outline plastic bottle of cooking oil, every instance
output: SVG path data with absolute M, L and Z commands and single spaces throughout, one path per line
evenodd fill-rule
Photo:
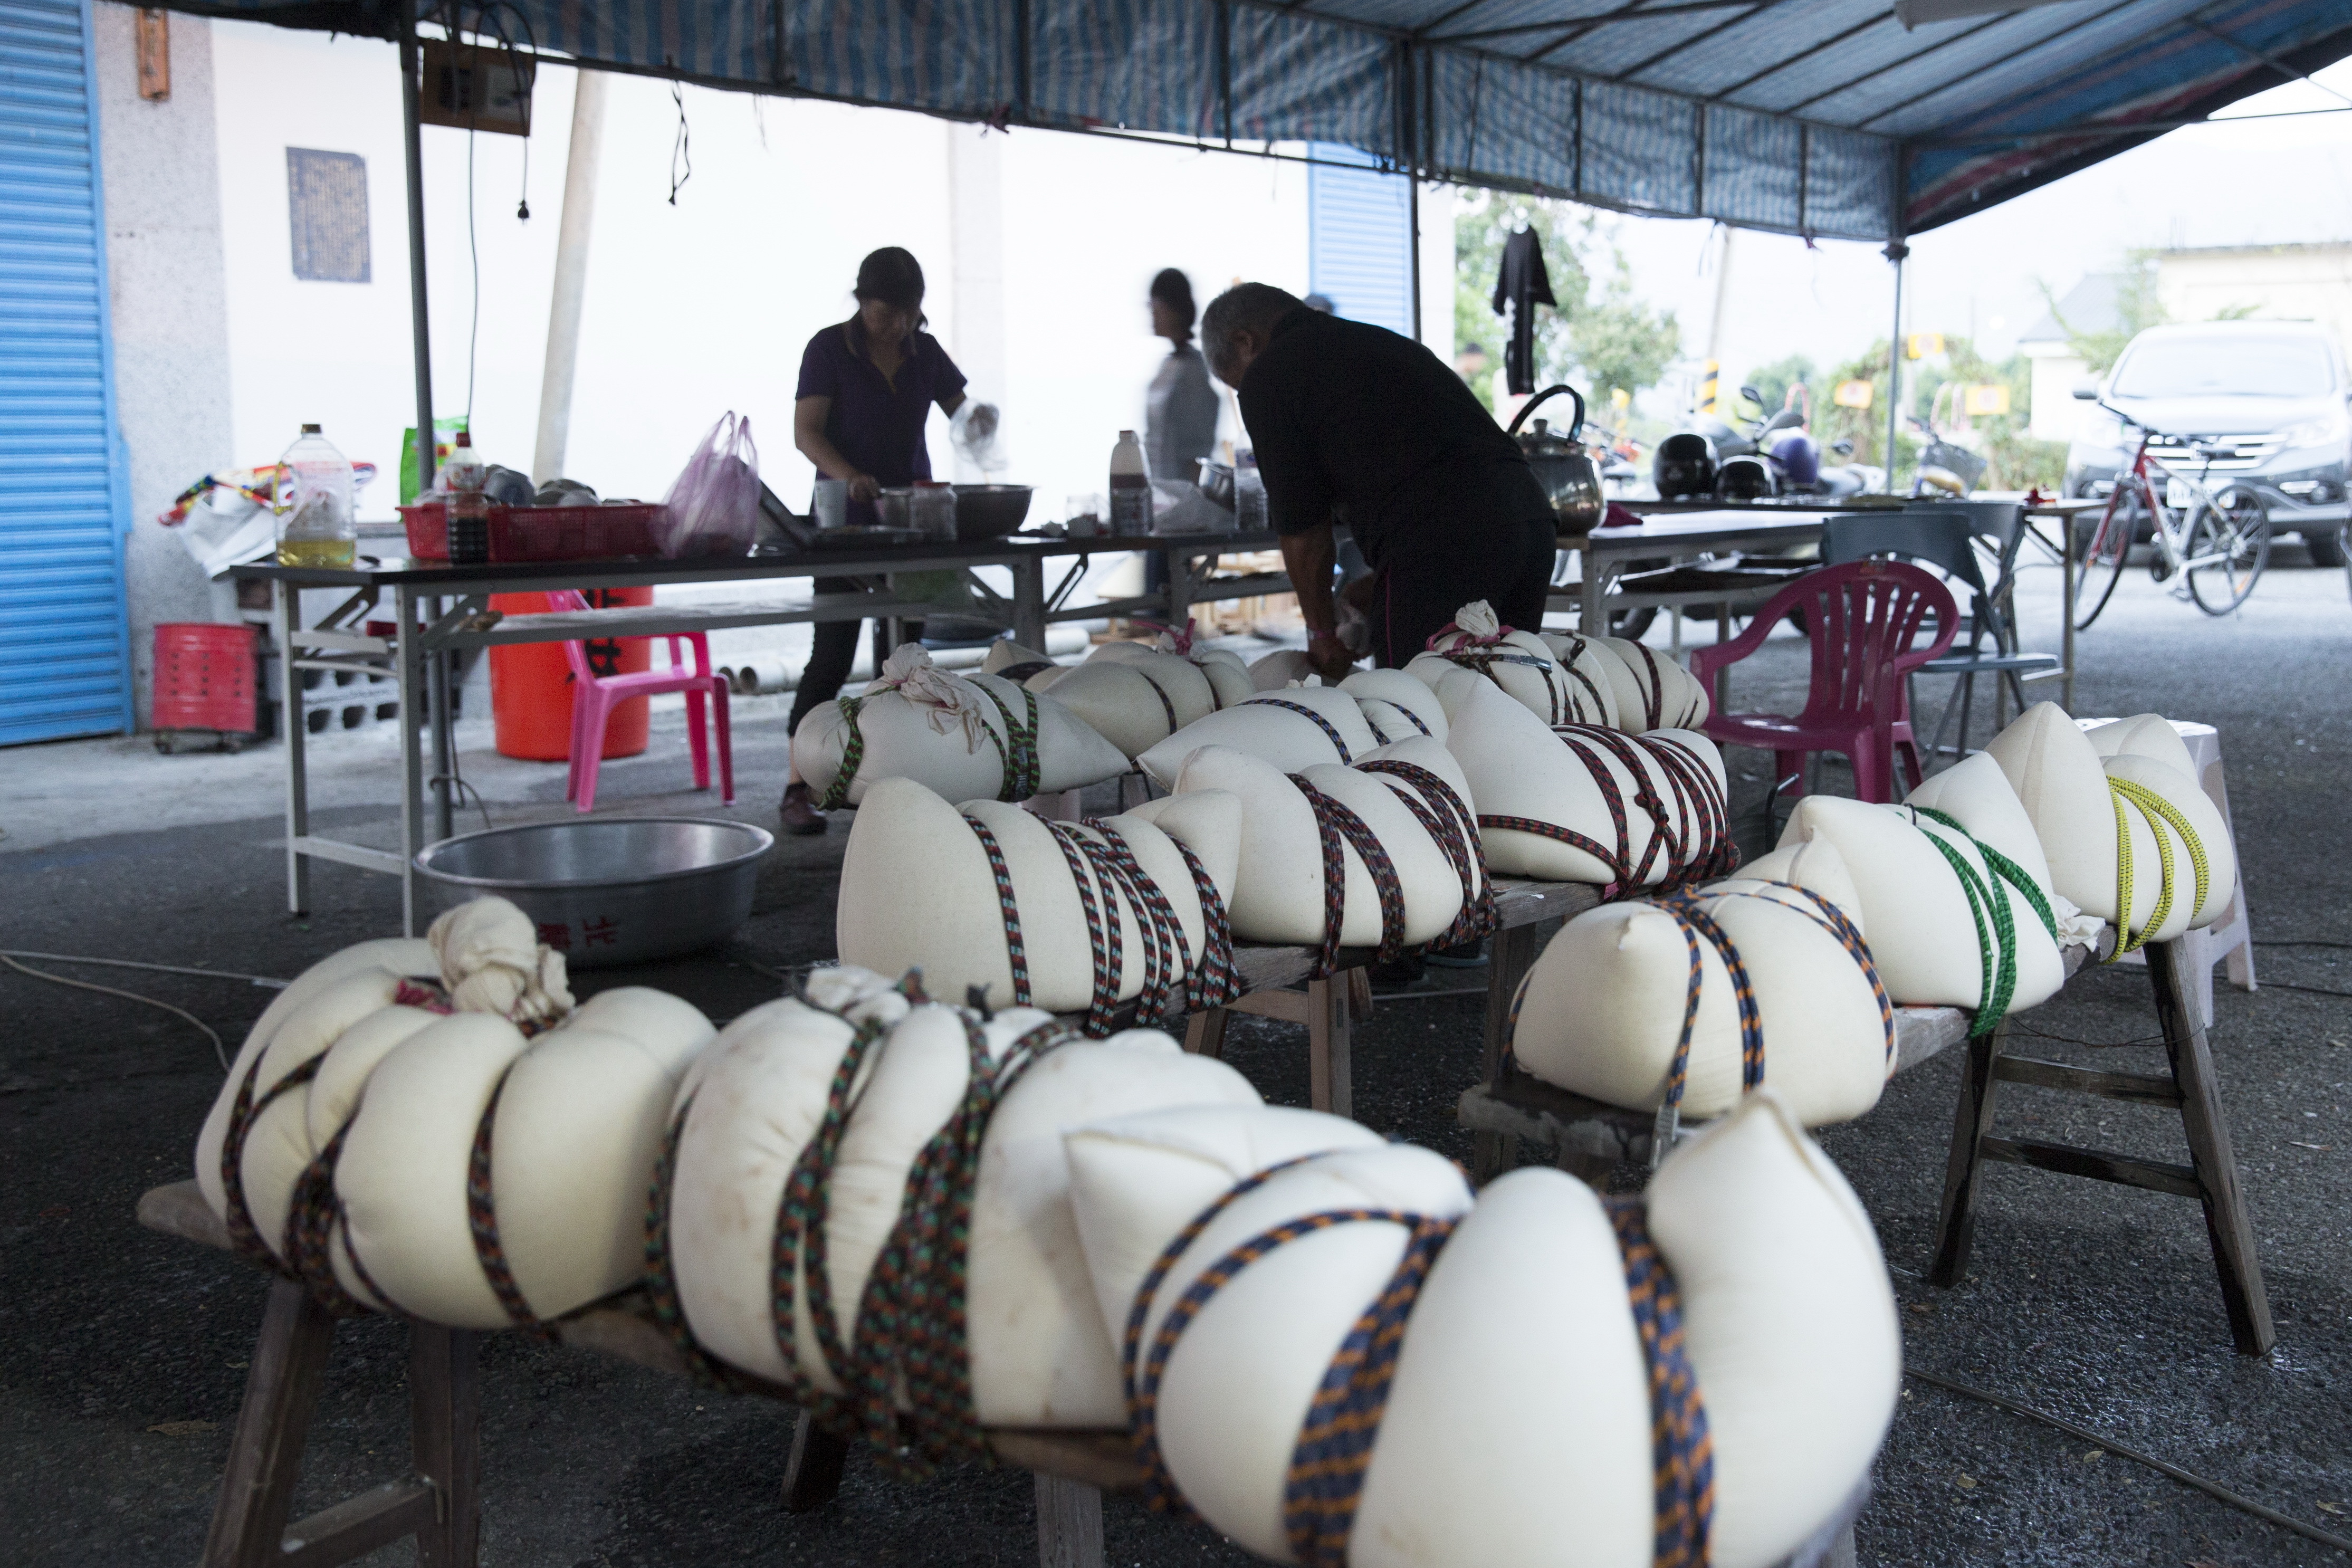
M 277 563 L 288 566 L 349 569 L 355 562 L 354 476 L 351 463 L 322 434 L 319 424 L 305 424 L 298 439 L 283 455 L 275 492 L 278 519 Z
M 1152 521 L 1152 495 L 1143 451 L 1134 430 L 1122 430 L 1110 459 L 1108 481 L 1109 487 L 1110 532 L 1121 536 L 1139 536 L 1150 533 Z

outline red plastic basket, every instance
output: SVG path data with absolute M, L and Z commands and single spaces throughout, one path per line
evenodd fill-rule
M 247 626 L 204 623 L 164 623 L 155 626 L 154 691 L 152 723 L 157 730 L 207 730 L 233 733 L 253 733 L 257 726 L 256 665 L 252 627 Z
M 491 507 L 488 515 L 490 560 L 497 563 L 604 559 L 659 554 L 651 526 L 662 509 L 658 503 L 627 502 L 580 507 Z M 412 559 L 446 561 L 446 503 L 431 501 L 400 507 Z

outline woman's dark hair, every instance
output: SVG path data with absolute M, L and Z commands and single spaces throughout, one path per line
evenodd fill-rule
M 915 311 L 921 325 L 921 306 L 927 287 L 921 266 L 912 253 L 903 247 L 888 247 L 871 251 L 860 263 L 853 296 L 861 303 L 877 300 L 898 309 Z
M 1189 332 L 1197 319 L 1197 311 L 1188 278 L 1179 268 L 1168 268 L 1159 272 L 1150 283 L 1150 299 L 1168 307 L 1179 319 L 1181 326 Z

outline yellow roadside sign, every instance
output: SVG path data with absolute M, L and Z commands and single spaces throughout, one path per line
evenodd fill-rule
M 1917 360 L 1943 354 L 1946 351 L 1944 335 L 1938 332 L 1914 333 L 1907 338 L 1907 358 Z
M 1965 413 L 1971 416 L 1996 416 L 2008 415 L 2011 409 L 2011 395 L 2009 387 L 2003 384 L 1982 384 L 1968 385 L 1963 392 Z
M 1874 391 L 1873 384 L 1867 379 L 1849 379 L 1839 384 L 1833 393 L 1833 401 L 1837 406 L 1854 409 L 1868 409 L 1873 405 Z

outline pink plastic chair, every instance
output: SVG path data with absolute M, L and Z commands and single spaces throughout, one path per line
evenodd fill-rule
M 590 666 L 583 640 L 563 644 L 574 681 L 567 795 L 583 815 L 593 809 L 606 727 L 614 706 L 629 698 L 676 691 L 684 692 L 696 788 L 709 787 L 709 749 L 704 721 L 706 697 L 712 705 L 723 801 L 733 805 L 728 680 L 713 666 L 704 633 L 667 636 L 670 668 L 599 677 Z M 583 595 L 573 591 L 553 591 L 547 595 L 550 611 L 582 611 L 590 607 Z M 689 674 L 681 656 L 681 643 L 692 646 L 695 662 Z
M 1776 784 L 1802 773 L 1812 752 L 1834 750 L 1852 759 L 1858 798 L 1871 802 L 1893 801 L 1896 756 L 1907 761 L 1915 785 L 1925 778 L 1908 720 L 1906 690 L 1910 672 L 1945 653 L 1958 631 L 1958 606 L 1941 581 L 1916 567 L 1886 560 L 1866 559 L 1811 573 L 1790 584 L 1768 601 L 1741 636 L 1725 644 L 1694 650 L 1690 670 L 1712 692 L 1718 690 L 1717 672 L 1754 652 L 1778 623 L 1793 611 L 1803 611 L 1811 650 L 1811 682 L 1804 711 L 1796 716 L 1717 712 L 1703 730 L 1717 742 L 1774 751 Z M 1927 615 L 1937 616 L 1933 641 L 1915 647 Z

